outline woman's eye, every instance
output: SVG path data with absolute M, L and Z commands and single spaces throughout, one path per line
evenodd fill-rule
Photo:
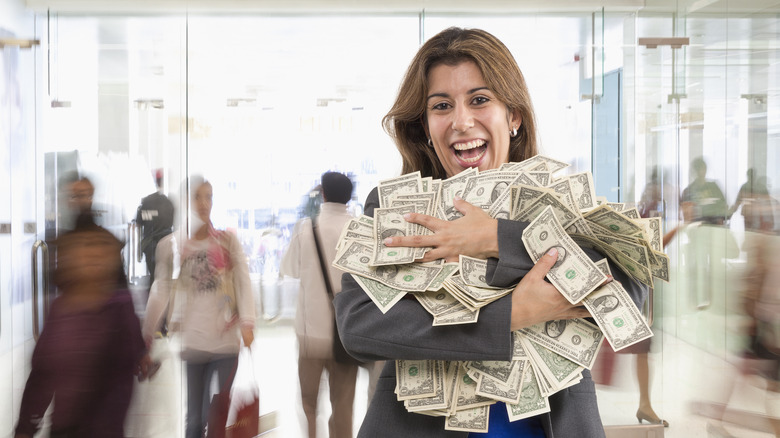
M 450 106 L 449 104 L 445 102 L 441 102 L 441 103 L 434 104 L 432 107 L 433 110 L 444 110 L 449 108 Z
M 473 103 L 478 105 L 483 104 L 489 102 L 489 99 L 486 97 L 482 96 L 478 96 L 473 99 Z

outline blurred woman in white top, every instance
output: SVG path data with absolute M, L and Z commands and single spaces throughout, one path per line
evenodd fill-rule
M 212 376 L 216 373 L 219 391 L 230 389 L 241 343 L 251 346 L 255 319 L 255 306 L 249 277 L 247 260 L 239 241 L 233 233 L 215 229 L 210 219 L 212 206 L 213 189 L 211 183 L 198 176 L 192 176 L 190 180 L 192 217 L 194 222 L 190 237 L 184 232 L 177 231 L 163 238 L 157 246 L 155 277 L 150 293 L 143 333 L 148 346 L 159 327 L 168 306 L 169 328 L 180 329 L 182 344 L 181 358 L 186 362 L 187 380 L 187 395 L 186 438 L 201 438 L 207 425 L 212 395 L 210 391 Z M 210 427 L 224 428 L 224 423 Z

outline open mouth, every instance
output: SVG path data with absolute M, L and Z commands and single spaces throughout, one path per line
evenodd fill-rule
M 462 162 L 466 164 L 473 164 L 478 162 L 485 154 L 487 150 L 487 144 L 482 138 L 464 143 L 458 143 L 453 146 L 457 158 Z

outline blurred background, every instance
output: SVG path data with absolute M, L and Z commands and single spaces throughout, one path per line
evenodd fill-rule
M 96 220 L 125 242 L 125 270 L 135 292 L 138 313 L 142 318 L 149 276 L 140 245 L 136 213 L 142 198 L 156 191 L 154 176 L 159 169 L 164 176 L 161 191 L 173 200 L 176 212 L 187 212 L 186 176 L 201 173 L 214 183 L 214 225 L 237 232 L 248 258 L 260 316 L 256 333 L 262 413 L 273 414 L 278 436 L 300 436 L 293 320 L 298 284 L 278 276 L 279 264 L 295 221 L 316 211 L 318 193 L 311 192 L 326 169 L 351 174 L 357 188 L 350 209 L 360 215 L 366 195 L 381 180 L 400 174 L 400 156 L 381 126 L 408 63 L 422 42 L 448 26 L 477 27 L 493 33 L 509 47 L 526 77 L 538 118 L 542 153 L 572 164 L 567 172 L 593 171 L 598 195 L 637 206 L 644 215 L 664 218 L 664 231 L 679 230 L 666 248 L 672 262 L 670 283 L 658 281 L 644 311 L 655 333 L 650 350 L 650 392 L 655 412 L 670 423 L 666 436 L 707 436 L 707 425 L 718 419 L 739 436 L 773 436 L 764 400 L 767 381 L 740 373 L 752 318 L 742 308 L 753 235 L 774 236 L 780 224 L 776 199 L 780 198 L 780 4 L 775 0 L 479 1 L 314 1 L 154 1 L 0 0 L 0 437 L 11 436 L 35 341 L 56 291 L 49 287 L 50 257 L 47 244 L 68 226 L 67 194 L 61 188 L 62 177 L 74 171 L 93 180 Z M 611 377 L 597 385 L 604 425 L 635 424 L 639 397 L 633 354 L 610 357 Z M 707 164 L 704 178 L 720 187 L 727 207 L 714 212 L 720 222 L 684 221 L 682 192 L 698 178 L 690 164 L 699 157 Z M 181 405 L 132 410 L 130 422 L 167 421 L 181 416 Z M 706 210 L 711 198 L 688 199 L 694 209 Z M 366 405 L 358 386 L 356 425 Z M 187 228 L 187 214 L 177 214 L 174 228 Z M 139 426 L 134 436 L 154 435 Z

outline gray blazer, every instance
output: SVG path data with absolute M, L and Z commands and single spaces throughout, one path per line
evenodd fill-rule
M 348 273 L 342 277 L 342 291 L 334 299 L 339 334 L 346 349 L 355 357 L 366 361 L 389 360 L 380 376 L 375 393 L 359 432 L 359 437 L 466 437 L 469 433 L 444 430 L 444 417 L 434 417 L 407 412 L 402 401 L 398 401 L 394 392 L 396 380 L 394 359 L 471 360 L 511 360 L 512 340 L 510 329 L 511 294 L 481 308 L 479 323 L 433 327 L 431 315 L 414 299 L 402 299 L 384 315 Z M 589 437 L 605 437 L 598 409 L 594 384 L 589 371 L 584 370 L 582 382 L 549 397 L 551 412 L 541 416 L 541 422 L 548 438 Z M 505 220 L 498 221 L 499 258 L 489 260 L 488 281 L 493 286 L 508 286 L 519 281 L 534 265 L 519 237 L 528 223 Z M 638 306 L 642 305 L 647 294 L 646 288 L 630 279 L 611 263 L 610 268 L 616 280 L 621 282 Z M 373 216 L 373 209 L 379 206 L 377 192 L 375 188 L 369 195 L 365 204 L 365 214 Z M 584 249 L 592 259 L 599 260 L 604 257 L 595 251 Z

